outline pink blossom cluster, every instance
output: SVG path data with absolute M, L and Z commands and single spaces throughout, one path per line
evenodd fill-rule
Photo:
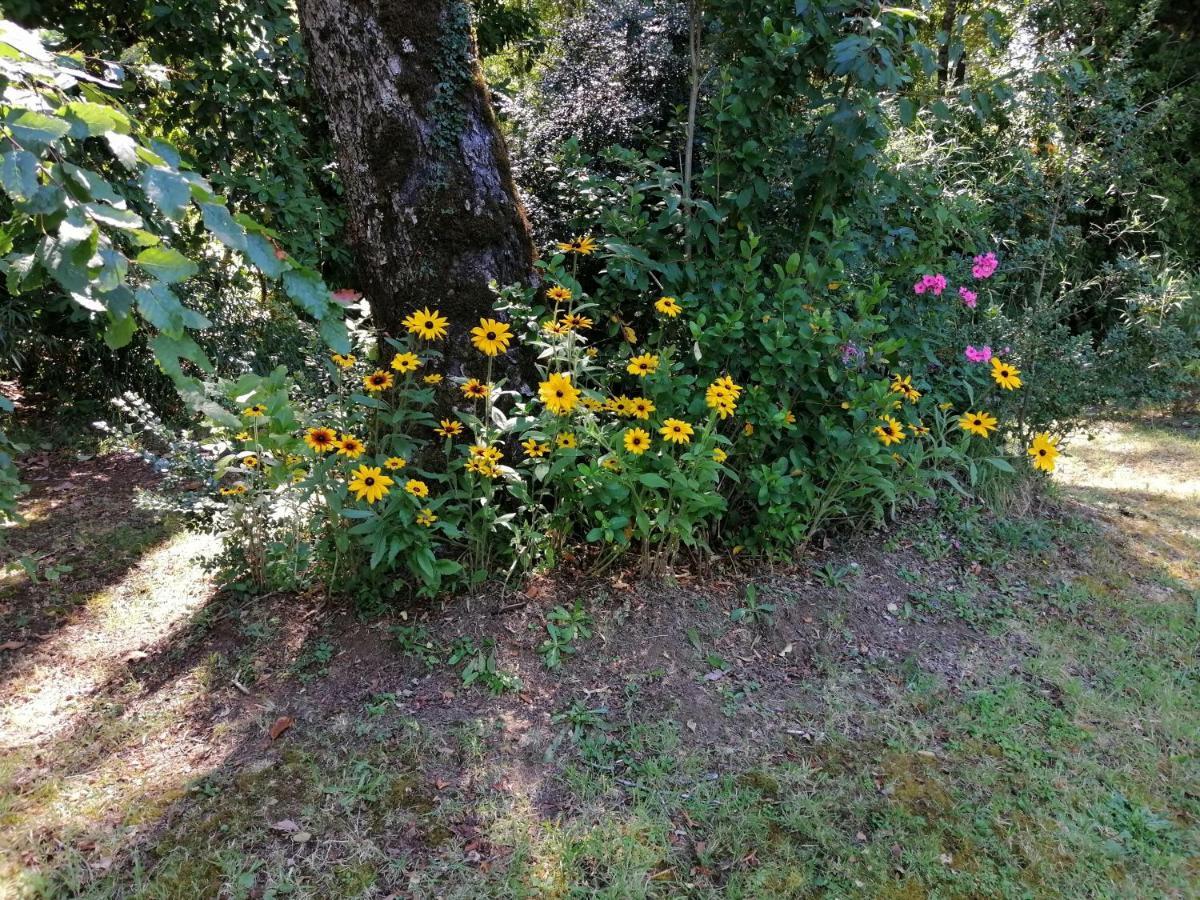
M 994 273 L 998 266 L 998 260 L 994 253 L 989 252 L 984 254 L 975 256 L 973 262 L 972 274 L 977 279 L 984 279 L 989 277 Z
M 975 309 L 977 305 L 977 293 L 964 287 L 960 287 L 958 292 L 965 306 L 971 309 Z
M 931 290 L 936 295 L 941 295 L 947 285 L 947 281 L 944 275 L 940 273 L 932 275 L 925 275 L 919 281 L 914 284 L 913 289 L 916 294 L 924 294 L 927 290 Z
M 965 357 L 971 362 L 980 363 L 988 362 L 992 357 L 992 349 L 987 345 L 978 348 L 972 345 L 968 345 L 964 352 Z

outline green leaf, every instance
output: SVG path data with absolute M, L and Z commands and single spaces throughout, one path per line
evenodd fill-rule
M 319 331 L 321 338 L 332 351 L 337 353 L 348 354 L 351 348 L 347 327 L 344 320 L 332 317 L 321 320 Z
M 38 187 L 38 160 L 33 154 L 25 150 L 15 150 L 0 154 L 0 184 L 8 195 L 17 201 L 26 201 L 33 197 Z
M 156 282 L 150 286 L 139 289 L 135 294 L 140 314 L 156 328 L 168 336 L 177 339 L 182 339 L 186 328 L 201 329 L 211 324 L 200 314 L 183 306 L 167 285 L 161 282 Z
M 149 200 L 168 217 L 176 221 L 181 218 L 191 199 L 191 189 L 187 181 L 176 171 L 159 167 L 145 169 L 142 176 L 142 186 Z
M 127 135 L 115 132 L 106 132 L 104 137 L 113 155 L 127 168 L 135 170 L 138 166 L 138 145 L 133 139 Z
M 113 131 L 127 133 L 130 128 L 130 122 L 127 116 L 112 107 L 90 102 L 71 102 L 66 105 L 66 117 L 70 124 L 70 135 L 78 139 L 101 135 Z
M 285 270 L 284 262 L 278 258 L 274 245 L 263 235 L 255 233 L 247 233 L 245 240 L 245 253 L 250 262 L 269 278 L 279 278 Z
M 48 144 L 65 136 L 70 129 L 70 125 L 63 119 L 24 109 L 15 109 L 6 114 L 5 121 L 17 142 L 23 145 L 36 144 Z
M 654 473 L 644 473 L 640 475 L 638 480 L 645 486 L 658 489 L 669 489 L 669 483 L 659 475 Z
M 99 256 L 102 261 L 101 267 L 94 277 L 98 287 L 103 291 L 110 291 L 124 283 L 128 270 L 128 260 L 123 254 L 116 250 L 109 248 L 99 249 Z
M 1009 473 L 1015 473 L 1013 466 L 1006 460 L 1000 457 L 990 457 L 983 460 L 997 470 Z
M 205 227 L 219 240 L 229 248 L 243 252 L 246 248 L 246 235 L 242 227 L 234 221 L 229 211 L 225 206 L 218 204 L 201 204 L 201 208 Z
M 172 248 L 153 247 L 143 250 L 134 260 L 156 278 L 167 283 L 182 281 L 192 277 L 198 270 L 197 265 L 182 254 Z
M 285 290 L 294 302 L 315 319 L 323 319 L 328 309 L 329 299 L 329 291 L 319 276 L 313 271 L 306 269 L 291 269 L 283 273 L 283 283 Z
M 100 223 L 125 230 L 140 229 L 143 224 L 142 218 L 132 211 L 125 209 L 120 209 L 101 203 L 85 203 L 83 207 L 89 216 Z
M 129 314 L 118 317 L 110 317 L 109 324 L 103 335 L 106 344 L 114 350 L 119 349 L 129 344 L 138 327 L 135 317 Z

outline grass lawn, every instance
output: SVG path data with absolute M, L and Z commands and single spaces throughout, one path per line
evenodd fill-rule
M 783 566 L 729 565 L 648 587 L 621 573 L 600 579 L 565 572 L 533 581 L 521 594 L 457 601 L 387 617 L 358 618 L 316 596 L 219 599 L 201 561 L 214 542 L 130 508 L 132 488 L 151 481 L 133 460 L 46 461 L 27 503 L 29 522 L 11 532 L 0 596 L 0 897 L 1200 897 L 1200 430 L 1162 419 L 1104 423 L 1071 445 L 1049 499 L 1003 517 L 954 503 Z

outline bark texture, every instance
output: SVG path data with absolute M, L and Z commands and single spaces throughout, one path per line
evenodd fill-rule
M 454 374 L 464 360 L 480 358 L 468 343 L 467 331 L 483 316 L 493 315 L 489 280 L 504 284 L 529 279 L 534 268 L 530 230 L 513 183 L 507 153 L 492 110 L 478 61 L 467 0 L 300 0 L 301 31 L 309 53 L 311 78 L 323 101 L 336 145 L 361 285 L 371 303 L 380 332 L 394 336 L 403 333 L 402 318 L 417 307 L 439 308 L 451 321 L 450 340 L 439 343 Z

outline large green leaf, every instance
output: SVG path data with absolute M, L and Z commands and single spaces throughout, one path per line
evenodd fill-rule
M 102 135 L 113 131 L 127 133 L 130 127 L 130 121 L 125 114 L 110 106 L 88 102 L 72 102 L 67 104 L 65 109 L 66 117 L 70 125 L 70 133 L 72 138 L 84 138 Z
M 275 247 L 265 236 L 255 233 L 247 233 L 245 241 L 245 253 L 250 262 L 269 278 L 278 278 L 283 274 L 285 267 L 284 262 L 278 257 Z
M 134 316 L 127 314 L 123 316 L 110 318 L 109 324 L 105 331 L 103 336 L 106 343 L 112 349 L 119 349 L 129 344 L 138 327 Z
M 227 208 L 223 204 L 201 204 L 204 226 L 219 240 L 229 248 L 243 252 L 246 248 L 246 234 L 242 227 L 236 223 Z
M 316 272 L 306 269 L 290 269 L 283 274 L 283 283 L 285 290 L 294 302 L 317 320 L 324 318 L 328 309 L 330 292 Z
M 70 124 L 61 118 L 40 113 L 26 109 L 13 109 L 5 117 L 5 123 L 9 128 L 17 142 L 23 145 L 31 145 L 48 144 L 65 136 L 70 129 Z
M 159 281 L 138 290 L 135 294 L 139 311 L 144 318 L 167 336 L 178 339 L 183 339 L 185 330 L 189 328 L 198 329 L 207 327 L 210 323 L 200 314 L 183 306 L 167 285 Z
M 27 150 L 15 150 L 0 154 L 0 185 L 15 201 L 24 201 L 33 197 L 38 187 L 38 159 Z
M 150 167 L 143 172 L 142 185 L 147 197 L 168 217 L 175 220 L 180 219 L 191 199 L 191 187 L 180 173 L 171 169 L 159 167 Z
M 197 265 L 182 254 L 172 248 L 158 247 L 150 247 L 138 254 L 134 260 L 156 278 L 168 283 L 186 280 L 194 275 L 198 269 Z

